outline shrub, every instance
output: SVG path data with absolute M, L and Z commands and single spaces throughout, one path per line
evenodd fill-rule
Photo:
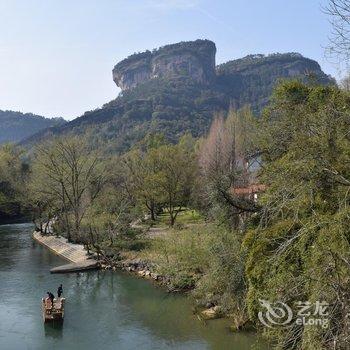
M 192 288 L 192 294 L 199 306 L 204 306 L 209 303 L 219 305 L 225 314 L 233 317 L 236 328 L 238 328 L 247 321 L 245 300 L 246 286 L 244 275 L 245 267 L 245 252 L 241 250 L 241 242 L 240 235 L 213 224 L 179 231 L 173 231 L 168 236 L 159 238 L 152 243 L 149 252 L 158 267 L 158 272 L 169 278 L 169 288 L 187 290 Z

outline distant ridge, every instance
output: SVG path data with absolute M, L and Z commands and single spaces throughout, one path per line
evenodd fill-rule
M 41 116 L 30 113 L 26 113 L 11 111 L 5 110 L 7 111 L 0 110 L 0 144 L 8 142 L 16 143 L 33 135 L 42 130 L 50 127 L 54 127 L 63 125 L 66 121 L 62 118 L 55 118 L 51 119 Z

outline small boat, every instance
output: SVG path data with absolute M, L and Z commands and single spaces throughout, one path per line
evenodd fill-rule
M 64 316 L 64 310 L 65 298 L 60 298 L 54 299 L 53 304 L 52 304 L 51 300 L 47 298 L 43 298 L 42 301 L 42 305 L 43 319 L 44 323 L 53 322 L 63 322 Z

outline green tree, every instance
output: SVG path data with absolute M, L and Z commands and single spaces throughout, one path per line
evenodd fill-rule
M 28 205 L 26 193 L 27 185 L 26 185 L 30 170 L 28 164 L 23 159 L 23 150 L 14 145 L 7 144 L 0 147 L 0 220 L 9 220 L 22 217 L 26 213 Z
M 196 158 L 194 151 L 195 142 L 192 136 L 185 134 L 176 145 L 166 144 L 163 138 L 151 138 L 147 143 L 147 148 L 143 151 L 138 149 L 130 152 L 124 158 L 125 165 L 129 179 L 127 185 L 138 203 L 147 208 L 150 214 L 152 220 L 156 220 L 156 212 L 165 207 L 170 217 L 170 225 L 173 226 L 177 216 L 180 211 L 189 204 L 197 172 Z
M 194 143 L 186 134 L 176 145 L 164 145 L 150 150 L 147 156 L 150 163 L 154 164 L 156 170 L 152 179 L 160 192 L 160 197 L 166 209 L 170 216 L 170 225 L 173 226 L 176 220 L 178 213 L 185 207 L 189 205 L 195 180 L 197 175 L 197 163 L 193 148 Z
M 261 201 L 263 208 L 257 228 L 249 233 L 245 241 L 249 254 L 247 264 L 247 271 L 249 282 L 248 303 L 251 317 L 255 318 L 260 308 L 259 299 L 285 302 L 297 312 L 297 301 L 308 302 L 324 301 L 329 304 L 329 328 L 293 324 L 288 328 L 278 327 L 264 330 L 265 334 L 275 343 L 277 349 L 347 349 L 350 332 L 348 315 L 350 308 L 350 233 L 349 229 L 350 147 L 349 127 L 350 123 L 350 98 L 349 94 L 334 87 L 307 86 L 296 81 L 281 84 L 276 90 L 270 107 L 265 111 L 260 128 L 260 147 L 262 152 L 264 165 L 261 171 L 261 179 L 268 187 Z
M 161 196 L 159 188 L 155 181 L 155 177 L 158 170 L 158 167 L 154 159 L 150 158 L 147 153 L 143 152 L 140 150 L 133 150 L 124 156 L 124 164 L 127 176 L 126 186 L 137 202 L 143 207 L 147 209 L 153 222 L 156 218 L 156 212 L 161 204 Z

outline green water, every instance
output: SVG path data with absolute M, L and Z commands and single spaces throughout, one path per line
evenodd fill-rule
M 247 350 L 257 341 L 252 334 L 231 334 L 227 328 L 227 320 L 216 320 L 203 324 L 192 314 L 190 301 L 182 295 L 169 295 L 149 282 L 123 273 L 104 271 L 59 275 L 51 275 L 48 269 L 66 262 L 31 240 L 32 225 L 28 224 L 0 226 L 0 350 L 43 349 L 85 350 L 92 349 L 140 349 L 224 349 Z M 57 286 L 63 282 L 64 294 L 67 300 L 65 320 L 62 327 L 56 328 L 43 324 L 41 312 L 41 297 L 50 289 L 56 294 Z

